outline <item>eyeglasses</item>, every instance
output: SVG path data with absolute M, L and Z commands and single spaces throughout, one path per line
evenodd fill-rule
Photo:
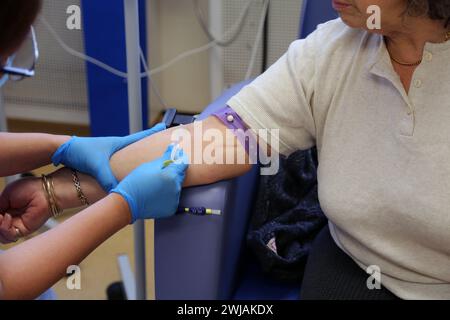
M 27 36 L 24 42 L 16 53 L 8 58 L 6 65 L 0 68 L 0 73 L 8 74 L 10 79 L 14 81 L 18 81 L 23 79 L 27 77 L 33 77 L 35 74 L 35 66 L 37 61 L 39 57 L 39 52 L 34 28 L 31 26 L 30 32 Z

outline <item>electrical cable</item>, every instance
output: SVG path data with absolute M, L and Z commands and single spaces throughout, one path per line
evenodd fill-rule
M 40 19 L 56 41 L 62 48 L 70 54 L 81 59 L 91 63 L 119 77 L 126 79 L 128 78 L 128 74 L 110 66 L 96 59 L 75 50 L 68 46 L 60 37 L 57 33 L 51 26 L 45 18 L 41 16 Z M 164 100 L 161 96 L 159 90 L 153 82 L 151 78 L 149 78 L 150 84 L 153 91 L 162 105 L 167 109 L 167 105 Z M 140 48 L 140 57 L 145 69 L 147 74 L 149 71 L 147 62 L 145 61 L 145 57 L 143 53 L 142 48 Z M 145 77 L 148 75 L 144 74 L 140 77 Z
M 217 45 L 223 47 L 227 47 L 234 43 L 240 34 L 241 34 L 244 27 L 244 23 L 248 15 L 251 5 L 257 0 L 249 0 L 244 8 L 241 13 L 233 27 L 230 31 L 233 31 L 232 34 L 228 40 L 224 39 L 219 39 L 215 37 L 209 29 L 209 28 L 204 17 L 204 14 L 201 9 L 199 4 L 199 0 L 192 0 L 194 8 L 194 12 L 197 19 L 202 29 L 205 33 L 210 41 L 216 42 Z M 235 31 L 232 30 L 235 29 Z
M 73 49 L 69 46 L 62 40 L 58 34 L 46 20 L 44 17 L 40 17 L 40 19 L 51 34 L 57 42 L 65 51 L 74 56 L 84 60 L 93 64 L 115 75 L 126 79 L 129 75 L 125 72 L 121 71 L 83 53 L 77 51 Z M 209 49 L 217 45 L 215 41 L 213 41 L 202 46 L 182 53 L 177 56 L 166 63 L 154 69 L 141 73 L 141 77 L 150 77 L 159 73 L 163 71 L 182 60 L 192 55 L 200 53 Z M 226 35 L 231 31 L 227 31 Z
M 150 70 L 149 69 L 144 57 L 141 48 L 141 57 L 145 70 L 140 76 L 143 78 L 148 76 L 153 90 L 162 104 L 167 107 L 167 105 L 162 98 L 160 92 L 152 81 L 151 77 L 162 72 L 182 60 L 194 55 L 210 49 L 220 44 L 224 45 L 224 41 L 221 41 L 216 39 L 200 47 L 181 53 L 174 58 L 160 66 Z M 128 78 L 128 74 L 113 67 L 99 60 L 77 51 L 72 48 L 65 43 L 58 34 L 43 16 L 41 16 L 40 20 L 44 25 L 56 41 L 61 47 L 63 49 L 71 55 L 86 61 L 119 77 L 126 79 Z M 256 59 L 259 43 L 264 28 L 264 22 L 268 6 L 270 0 L 266 0 L 264 5 L 263 14 L 256 39 L 255 44 L 246 77 L 246 79 L 250 78 Z M 250 0 L 242 12 L 235 24 L 225 33 L 223 38 L 226 39 L 231 33 L 233 37 L 225 42 L 230 40 L 234 41 L 237 36 L 242 30 L 243 26 L 243 22 L 247 16 L 250 6 L 255 0 Z
M 53 28 L 46 20 L 44 17 L 40 17 L 40 19 L 56 41 L 65 51 L 74 56 L 86 61 L 103 69 L 119 77 L 127 79 L 128 78 L 128 74 L 104 63 L 98 60 L 83 53 L 77 51 L 73 49 L 64 42 L 58 34 Z M 141 78 L 145 77 L 152 76 L 161 72 L 168 68 L 174 64 L 190 56 L 201 52 L 211 48 L 215 45 L 215 42 L 211 42 L 198 48 L 193 49 L 180 54 L 168 62 L 152 70 L 148 70 L 145 72 L 141 73 Z
M 197 54 L 210 49 L 216 46 L 216 44 L 214 41 L 209 43 L 198 48 L 193 49 L 180 54 L 168 62 L 154 69 L 147 73 L 144 73 L 144 75 L 152 76 L 161 72 L 167 69 L 173 65 L 184 59 L 185 59 L 190 56 Z
M 168 62 L 150 71 L 147 75 L 152 76 L 163 71 L 168 68 L 180 61 L 192 55 L 197 54 L 210 49 L 219 45 L 218 43 L 220 40 L 215 39 L 210 42 L 198 48 L 193 49 L 180 54 Z M 240 17 L 230 29 L 225 32 L 223 38 L 228 38 L 230 34 L 237 33 L 233 30 L 240 30 L 242 22 L 247 15 L 248 10 L 253 2 L 259 0 L 250 0 L 247 5 L 241 13 Z M 262 36 L 260 34 L 259 38 Z M 270 1 L 266 0 L 264 1 Z
M 115 75 L 119 77 L 126 78 L 128 77 L 127 73 L 123 72 L 104 63 L 96 59 L 79 52 L 73 49 L 64 42 L 43 16 L 41 15 L 40 20 L 51 34 L 56 41 L 65 51 L 72 55 L 81 59 L 89 62 Z
M 162 97 L 160 93 L 159 89 L 154 83 L 152 78 L 150 77 L 149 76 L 148 80 L 150 84 L 151 88 L 155 94 L 159 101 L 163 107 L 163 108 L 167 110 L 168 108 L 168 106 L 164 99 Z M 148 74 L 149 70 L 148 64 L 145 58 L 142 48 L 140 48 L 140 53 L 141 61 L 144 67 L 144 69 Z

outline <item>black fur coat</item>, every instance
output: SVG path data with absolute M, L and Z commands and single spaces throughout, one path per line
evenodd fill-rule
M 256 256 L 262 267 L 264 273 L 279 280 L 289 282 L 299 282 L 302 278 L 305 264 L 313 239 L 323 227 L 327 221 L 320 207 L 317 190 L 317 149 L 314 147 L 308 150 L 295 152 L 287 158 L 281 157 L 280 162 L 280 169 L 277 175 L 269 176 L 261 176 L 260 185 L 247 239 L 247 243 L 251 250 Z

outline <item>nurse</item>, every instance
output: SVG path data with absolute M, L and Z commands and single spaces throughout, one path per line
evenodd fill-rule
M 169 216 L 176 211 L 188 161 L 176 161 L 167 165 L 167 161 L 173 158 L 173 145 L 168 146 L 165 152 L 153 161 L 147 162 L 128 172 L 128 175 L 119 182 L 110 168 L 109 159 L 116 152 L 130 144 L 165 129 L 164 124 L 159 124 L 151 129 L 128 137 L 82 138 L 41 134 L 24 134 L 0 133 L 0 176 L 7 176 L 31 170 L 51 163 L 64 164 L 72 168 L 63 170 L 64 175 L 69 175 L 72 182 L 71 192 L 75 193 L 80 205 L 94 204 L 50 231 L 18 245 L 0 254 L 0 299 L 31 299 L 38 296 L 65 275 L 68 266 L 78 264 L 98 246 L 116 232 L 139 219 L 161 218 Z M 1 86 L 9 79 L 16 80 L 34 75 L 34 62 L 37 57 L 37 48 L 34 33 L 31 27 L 41 7 L 41 0 L 3 0 L 0 5 L 0 67 Z M 0 202 L 0 226 L 2 230 L 0 242 L 8 242 L 15 241 L 26 234 L 28 230 L 22 222 L 27 220 L 37 224 L 41 223 L 32 212 L 22 220 L 13 219 L 14 211 L 10 206 L 13 195 L 7 199 L 2 196 Z M 34 203 L 27 203 L 26 206 L 40 206 L 44 200 L 52 215 L 57 216 L 61 211 L 59 204 L 63 194 L 57 193 L 58 181 L 51 176 L 43 176 L 39 181 L 39 186 L 45 197 L 36 198 Z M 97 189 L 96 197 L 89 197 L 89 188 L 83 187 L 92 184 Z M 184 151 L 180 150 L 174 155 L 185 160 Z M 20 188 L 16 194 L 20 199 Z

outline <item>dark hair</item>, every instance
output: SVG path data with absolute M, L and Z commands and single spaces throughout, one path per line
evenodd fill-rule
M 411 15 L 417 16 L 424 15 L 428 15 L 428 17 L 434 20 L 442 20 L 447 28 L 450 26 L 450 0 L 407 0 L 407 13 Z
M 0 55 L 9 55 L 18 49 L 28 34 L 31 26 L 34 22 L 42 6 L 42 0 L 1 0 L 0 5 Z

